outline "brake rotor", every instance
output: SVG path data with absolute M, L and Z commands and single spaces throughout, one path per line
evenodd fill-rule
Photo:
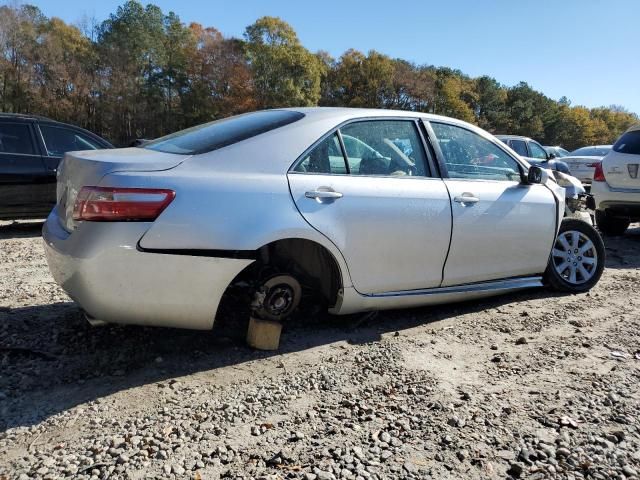
M 267 280 L 258 291 L 257 295 L 259 295 L 258 307 L 256 311 L 257 315 L 265 319 L 276 321 L 283 321 L 293 313 L 299 304 L 301 299 L 302 289 L 298 281 L 293 277 L 289 275 L 278 275 Z

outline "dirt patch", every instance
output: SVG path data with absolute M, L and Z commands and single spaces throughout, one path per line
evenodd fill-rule
M 640 298 L 640 228 L 633 228 L 623 237 L 606 239 L 608 266 L 598 286 L 585 295 L 558 295 L 545 291 L 529 291 L 479 302 L 383 313 L 364 322 L 319 316 L 284 331 L 280 352 L 255 352 L 217 332 L 200 332 L 120 326 L 89 327 L 74 305 L 49 277 L 37 224 L 0 222 L 0 477 L 15 478 L 351 478 L 634 478 L 640 470 Z

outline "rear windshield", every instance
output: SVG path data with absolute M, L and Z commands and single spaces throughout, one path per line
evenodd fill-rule
M 583 147 L 578 149 L 571 152 L 570 156 L 604 156 L 610 151 L 610 147 Z
M 624 134 L 620 137 L 613 147 L 613 151 L 617 152 L 629 154 L 640 154 L 640 130 L 634 130 L 636 131 L 631 131 Z
M 160 138 L 144 144 L 142 148 L 170 153 L 190 155 L 206 153 L 281 127 L 294 122 L 304 117 L 303 113 L 283 110 L 269 110 L 250 113 L 215 121 L 180 131 Z

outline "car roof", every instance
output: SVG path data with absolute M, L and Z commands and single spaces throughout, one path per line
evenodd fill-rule
M 453 121 L 457 123 L 470 125 L 465 122 L 449 117 L 428 113 L 412 111 L 387 109 L 363 108 L 337 107 L 297 107 L 278 109 L 303 113 L 307 119 L 314 119 L 344 117 L 348 120 L 365 117 L 399 117 L 397 116 L 420 118 L 436 121 L 440 120 L 449 122 Z
M 496 134 L 495 137 L 502 140 L 507 139 L 514 139 L 525 140 L 525 141 L 529 140 L 533 140 L 532 138 L 524 136 L 519 135 L 501 134 Z
M 46 121 L 54 123 L 61 123 L 46 117 L 39 115 L 26 114 L 22 113 L 18 113 L 0 112 L 0 119 L 24 120 L 31 120 Z

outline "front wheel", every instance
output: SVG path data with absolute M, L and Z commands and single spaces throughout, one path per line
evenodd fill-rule
M 553 248 L 545 274 L 546 283 L 554 289 L 559 291 L 576 293 L 588 291 L 598 282 L 604 269 L 605 257 L 605 248 L 602 239 L 597 231 L 590 225 L 583 221 L 566 217 L 562 222 Z

